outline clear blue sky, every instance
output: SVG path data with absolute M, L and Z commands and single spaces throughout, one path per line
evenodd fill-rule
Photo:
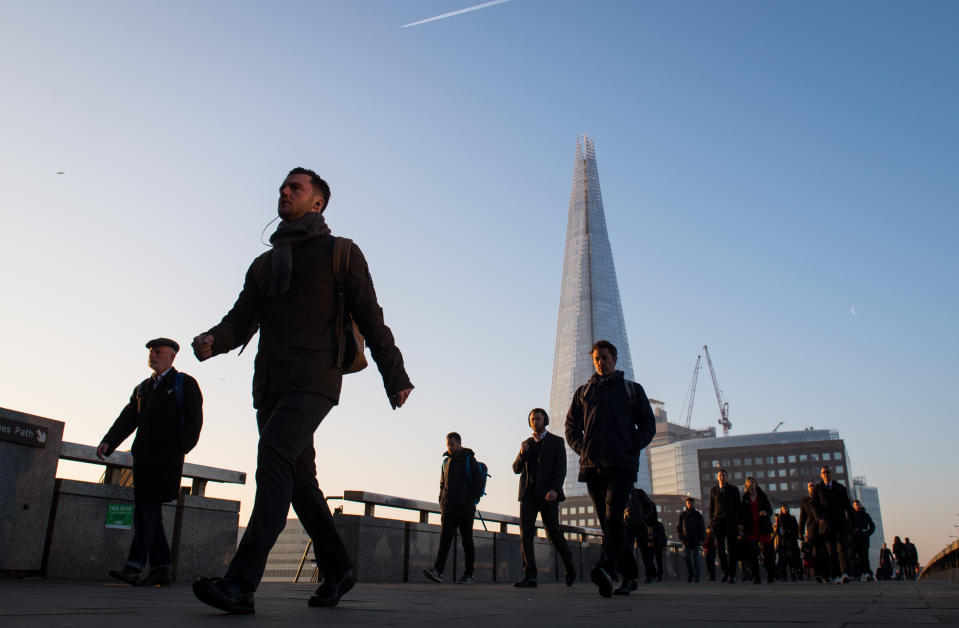
M 952 2 L 588 2 L 517 0 L 403 30 L 401 25 L 473 4 L 439 0 L 417 2 L 5 2 L 0 9 L 0 203 L 1 215 L 0 405 L 66 421 L 66 439 L 95 445 L 146 371 L 145 339 L 166 334 L 185 344 L 228 311 L 275 209 L 276 188 L 291 166 L 315 167 L 333 186 L 328 223 L 364 247 L 383 306 L 417 387 L 407 407 L 391 412 L 374 368 L 348 378 L 342 402 L 316 433 L 320 484 L 330 495 L 354 488 L 434 500 L 444 433 L 455 428 L 492 468 L 486 509 L 514 512 L 515 478 L 508 467 L 526 431 L 526 411 L 547 404 L 575 137 L 588 132 L 594 140 L 636 377 L 677 419 L 700 345 L 709 343 L 737 434 L 813 426 L 838 429 L 846 441 L 853 471 L 880 488 L 886 534 L 913 537 L 924 559 L 938 551 L 956 531 L 956 357 L 959 353 L 956 234 L 959 229 L 959 4 Z M 206 427 L 192 461 L 253 472 L 256 434 L 249 393 L 253 352 L 198 364 L 186 350 L 175 364 L 198 378 L 205 394 Z M 717 413 L 708 380 L 702 379 L 692 423 L 714 424 Z M 214 488 L 215 494 L 242 499 L 245 521 L 253 489 Z

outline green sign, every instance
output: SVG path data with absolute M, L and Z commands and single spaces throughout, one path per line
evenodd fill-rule
M 132 504 L 107 503 L 105 528 L 131 529 L 134 507 Z

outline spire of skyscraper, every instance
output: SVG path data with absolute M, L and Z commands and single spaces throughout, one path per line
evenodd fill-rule
M 618 354 L 617 368 L 623 371 L 627 379 L 633 379 L 632 363 L 612 253 L 608 235 L 593 141 L 585 134 L 577 140 L 568 218 L 550 401 L 551 429 L 559 435 L 564 436 L 563 425 L 573 394 L 594 372 L 589 352 L 594 341 L 605 339 L 616 345 Z M 565 492 L 569 495 L 585 495 L 585 485 L 577 482 L 578 455 L 569 449 Z M 638 486 L 649 489 L 649 473 L 645 455 L 641 459 Z

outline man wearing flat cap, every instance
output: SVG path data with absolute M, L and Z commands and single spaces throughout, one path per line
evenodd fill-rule
M 120 569 L 110 570 L 109 575 L 135 586 L 168 586 L 172 581 L 171 555 L 162 522 L 161 505 L 178 497 L 185 455 L 197 444 L 202 425 L 202 395 L 196 380 L 187 374 L 177 372 L 172 365 L 180 346 L 169 338 L 156 338 L 145 344 L 149 351 L 148 364 L 154 374 L 136 386 L 129 401 L 98 446 L 97 454 L 100 459 L 110 455 L 128 437 L 137 431 L 132 445 L 134 492 L 134 536 L 126 563 Z M 141 576 L 149 559 L 151 570 L 145 577 Z

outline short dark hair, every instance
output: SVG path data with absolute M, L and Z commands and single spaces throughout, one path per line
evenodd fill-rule
M 820 469 L 820 473 L 822 473 L 823 470 L 827 470 L 828 469 L 831 474 L 832 470 L 830 466 L 828 465 L 822 465 Z
M 691 496 L 687 496 L 684 501 L 684 503 L 692 502 L 695 503 L 695 498 Z
M 721 468 L 716 468 L 716 473 L 725 473 L 728 477 L 728 471 L 724 468 L 723 468 L 719 467 Z
M 549 418 L 548 414 L 544 409 L 540 408 L 535 408 L 530 411 L 528 415 L 528 419 L 535 414 L 540 414 L 543 416 L 545 425 L 549 425 Z
M 451 438 L 455 439 L 455 441 L 459 444 L 463 443 L 460 434 L 456 432 L 450 432 L 446 437 L 447 441 Z
M 612 343 L 607 340 L 599 340 L 594 343 L 590 351 L 590 356 L 595 351 L 604 349 L 609 351 L 609 352 L 613 358 L 617 358 L 617 349 Z
M 306 175 L 310 177 L 313 188 L 317 192 L 323 197 L 324 201 L 323 207 L 320 213 L 323 213 L 329 205 L 329 200 L 331 195 L 331 191 L 327 182 L 323 179 L 313 170 L 301 167 L 296 167 L 289 172 L 287 176 L 298 175 Z
M 859 504 L 861 507 L 862 503 L 859 499 L 857 499 L 853 501 L 853 505 L 858 504 Z

